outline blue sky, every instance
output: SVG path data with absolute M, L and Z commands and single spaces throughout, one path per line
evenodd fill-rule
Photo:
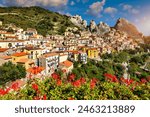
M 97 24 L 98 23 L 101 21 L 105 22 L 111 26 L 114 26 L 118 18 L 122 17 L 125 18 L 137 26 L 139 30 L 145 34 L 146 35 L 150 35 L 150 10 L 150 0 L 0 0 L 0 6 L 39 6 L 55 11 L 62 13 L 62 14 L 73 15 L 77 14 L 83 16 L 81 17 L 89 22 L 91 21 L 89 20 L 95 20 Z

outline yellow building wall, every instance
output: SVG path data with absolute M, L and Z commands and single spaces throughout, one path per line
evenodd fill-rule
M 98 51 L 96 50 L 88 50 L 88 57 L 91 58 L 98 58 Z
M 30 66 L 29 62 L 25 62 L 27 63 L 16 63 L 24 66 L 26 70 L 34 66 Z
M 36 51 L 38 53 L 37 58 L 41 56 L 42 52 L 41 50 L 24 50 L 24 52 L 31 54 L 32 51 L 33 53 L 33 59 L 36 59 Z
M 26 56 L 15 57 L 17 56 L 12 56 L 12 63 L 16 63 L 17 62 L 21 59 L 28 58 L 28 55 L 24 55 Z
M 78 55 L 76 54 L 74 54 L 74 57 L 75 61 L 78 61 Z

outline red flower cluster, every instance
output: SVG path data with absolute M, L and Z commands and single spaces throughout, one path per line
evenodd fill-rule
M 51 73 L 52 78 L 56 80 L 59 79 L 60 79 L 60 77 L 57 73 L 53 73 L 52 75 Z
M 92 80 L 91 78 L 90 84 L 90 88 L 93 89 L 95 88 L 96 84 L 98 81 L 98 79 L 94 78 Z
M 12 84 L 11 87 L 13 90 L 17 91 L 19 88 L 19 84 L 20 83 L 16 82 Z
M 38 91 L 38 85 L 36 84 L 32 84 L 32 88 L 36 91 Z
M 54 73 L 51 75 L 52 77 L 56 82 L 57 86 L 60 86 L 62 83 L 60 76 L 56 73 Z
M 82 78 L 79 79 L 81 84 L 82 84 L 86 83 L 86 79 L 82 77 Z
M 76 100 L 74 98 L 70 97 L 69 96 L 68 100 Z
M 77 81 L 72 82 L 72 85 L 75 87 L 80 87 L 81 85 L 81 81 L 79 80 L 75 80 Z
M 121 78 L 121 82 L 129 86 L 130 85 L 134 83 L 135 81 L 131 79 L 129 79 Z
M 7 94 L 7 91 L 3 89 L 0 89 L 0 95 L 4 95 Z
M 57 86 L 59 86 L 63 83 L 62 82 L 59 78 L 57 81 Z
M 104 75 L 107 81 L 108 80 L 112 82 L 119 82 L 119 81 L 116 76 L 111 74 L 105 73 Z
M 47 98 L 46 94 L 44 95 L 43 96 L 43 100 L 47 100 Z
M 77 80 L 72 82 L 72 85 L 75 87 L 79 87 L 86 82 L 85 78 L 81 78 Z
M 76 77 L 75 74 L 71 74 L 68 76 L 68 80 L 71 81 L 69 82 L 74 81 L 75 77 Z

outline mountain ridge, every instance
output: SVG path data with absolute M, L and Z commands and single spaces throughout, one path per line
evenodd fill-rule
M 76 27 L 70 20 L 68 16 L 59 14 L 60 13 L 53 12 L 43 8 L 36 6 L 32 7 L 0 7 L 0 21 L 2 21 L 4 25 L 5 24 L 14 24 L 18 27 L 20 27 L 24 29 L 30 28 L 34 28 L 37 29 L 38 33 L 43 35 L 52 34 L 63 34 L 67 28 L 68 27 Z

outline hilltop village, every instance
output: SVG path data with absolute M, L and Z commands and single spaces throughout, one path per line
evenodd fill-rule
M 39 69 L 36 74 L 48 75 L 52 74 L 55 70 L 59 69 L 64 70 L 68 73 L 73 69 L 73 61 L 77 61 L 81 62 L 85 64 L 87 63 L 87 59 L 101 60 L 101 55 L 105 54 L 106 53 L 118 52 L 125 49 L 133 49 L 139 46 L 138 45 L 132 38 L 131 38 L 125 33 L 118 31 L 114 29 L 108 28 L 109 31 L 103 35 L 92 33 L 91 32 L 86 30 L 80 31 L 77 32 L 79 33 L 73 33 L 78 31 L 77 30 L 76 28 L 68 28 L 64 34 L 65 35 L 46 35 L 45 37 L 39 34 L 38 33 L 36 29 L 28 28 L 26 29 L 28 30 L 22 30 L 24 29 L 14 26 L 16 25 L 10 24 L 4 28 L 2 22 L 0 22 L 1 27 L 2 27 L 0 31 L 0 65 L 1 65 L 6 62 L 10 61 L 15 64 L 19 64 L 23 65 L 26 69 L 27 73 L 27 76 L 31 74 L 32 74 L 32 70 L 36 67 Z M 102 22 L 101 25 L 103 25 Z

